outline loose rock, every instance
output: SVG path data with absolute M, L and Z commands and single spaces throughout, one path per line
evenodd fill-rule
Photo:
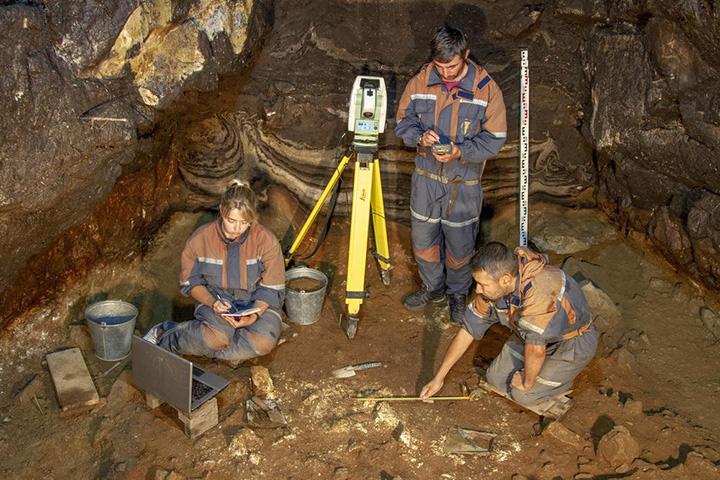
M 543 430 L 542 435 L 545 437 L 550 437 L 572 446 L 581 446 L 585 443 L 579 435 L 565 427 L 562 423 L 556 421 L 551 423 Z
M 248 455 L 262 445 L 263 440 L 255 434 L 255 432 L 248 428 L 244 428 L 234 436 L 228 447 L 231 454 L 236 457 L 243 457 Z
M 546 212 L 531 225 L 532 241 L 542 250 L 549 250 L 561 254 L 571 254 L 586 250 L 594 245 L 601 243 L 615 235 L 614 229 L 609 225 L 600 221 L 596 216 L 589 222 L 586 213 L 573 211 L 566 214 L 558 212 Z M 582 215 L 583 222 L 576 220 Z
M 720 338 L 720 315 L 714 311 L 706 307 L 702 307 L 700 310 L 700 320 L 703 325 L 706 329 L 710 331 L 715 338 Z
M 708 479 L 713 478 L 718 478 L 719 474 L 718 469 L 713 463 L 708 460 L 701 454 L 697 452 L 689 452 L 685 464 L 687 473 L 691 476 L 697 478 L 704 478 Z
M 18 399 L 21 406 L 29 405 L 32 401 L 33 397 L 41 397 L 41 394 L 43 386 L 42 383 L 36 374 L 20 391 L 18 394 Z
M 638 416 L 643 414 L 642 407 L 642 402 L 630 399 L 629 399 L 624 403 L 623 410 L 634 416 Z
M 350 476 L 348 469 L 345 467 L 336 467 L 334 471 L 332 476 L 332 480 L 347 480 L 351 477 Z
M 604 462 L 614 469 L 624 464 L 629 464 L 640 455 L 640 448 L 637 442 L 626 428 L 622 426 L 616 426 L 613 430 L 603 436 L 598 444 L 597 451 L 597 458 L 602 462 Z
M 268 398 L 275 398 L 274 389 L 274 384 L 267 368 L 260 366 L 253 366 L 251 369 L 251 379 L 254 393 L 256 396 Z

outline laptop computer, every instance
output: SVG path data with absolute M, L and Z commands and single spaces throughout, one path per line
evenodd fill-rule
M 180 356 L 166 350 L 145 340 L 138 336 L 133 336 L 131 353 L 132 367 L 132 383 L 139 388 L 180 410 L 187 412 L 192 411 L 213 397 L 229 384 L 229 381 L 196 365 Z

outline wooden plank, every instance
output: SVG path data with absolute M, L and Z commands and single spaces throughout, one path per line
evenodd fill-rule
M 79 347 L 65 350 L 46 355 L 47 362 L 57 395 L 60 406 L 63 411 L 95 405 L 101 401 Z

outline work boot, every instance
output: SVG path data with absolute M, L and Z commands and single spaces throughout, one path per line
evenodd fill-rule
M 441 303 L 445 298 L 445 291 L 444 287 L 434 291 L 429 291 L 428 287 L 423 283 L 420 288 L 420 289 L 412 293 L 405 298 L 402 305 L 409 310 L 419 310 L 425 307 L 429 303 Z
M 450 320 L 451 324 L 460 326 L 463 324 L 463 320 L 466 304 L 466 295 L 460 293 L 450 294 L 449 296 Z

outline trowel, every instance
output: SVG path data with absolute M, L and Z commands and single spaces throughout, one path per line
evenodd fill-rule
M 380 367 L 382 366 L 382 362 L 368 362 L 359 364 L 347 366 L 334 370 L 331 373 L 332 376 L 338 378 L 348 378 L 356 375 L 356 371 L 363 370 Z

